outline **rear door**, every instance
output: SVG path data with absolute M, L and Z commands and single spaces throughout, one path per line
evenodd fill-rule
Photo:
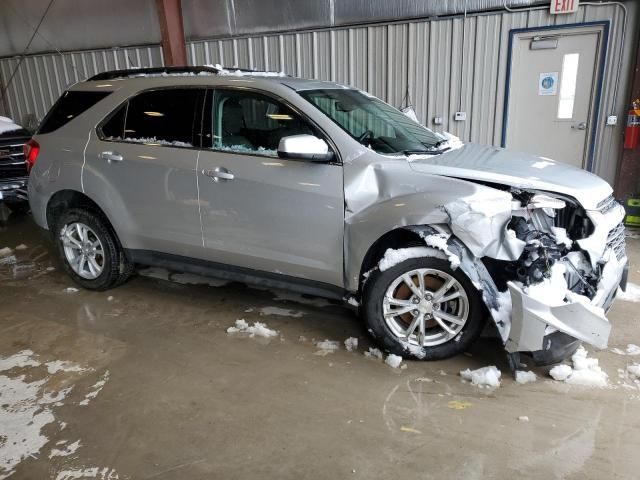
M 83 178 L 85 191 L 104 208 L 126 248 L 155 251 L 187 256 L 196 256 L 202 249 L 202 237 L 199 215 L 195 172 L 198 152 L 194 145 L 199 143 L 200 119 L 205 90 L 190 88 L 173 88 L 141 92 L 114 111 L 92 136 L 86 150 Z
M 342 165 L 335 163 L 317 163 L 278 158 L 277 150 L 280 139 L 286 135 L 311 134 L 322 137 L 322 133 L 282 101 L 266 94 L 249 90 L 219 89 L 205 103 L 203 136 L 208 147 L 200 152 L 198 170 L 200 201 L 206 258 L 221 263 L 318 281 L 339 286 L 343 285 L 343 241 L 344 207 Z

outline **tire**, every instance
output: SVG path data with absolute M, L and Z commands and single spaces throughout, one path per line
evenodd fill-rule
M 114 232 L 103 216 L 98 213 L 88 210 L 76 208 L 65 212 L 55 224 L 54 237 L 57 252 L 65 270 L 76 284 L 85 289 L 101 291 L 113 288 L 125 282 L 133 273 L 134 265 L 128 261 L 120 244 Z M 84 237 L 79 232 L 86 231 L 87 242 L 81 242 L 87 251 L 81 250 L 77 243 Z M 72 262 L 73 258 L 81 257 L 85 252 L 87 260 L 81 263 L 83 268 L 78 267 L 79 262 Z M 96 263 L 92 263 L 87 259 L 92 256 Z M 93 254 L 90 245 L 93 245 Z
M 460 269 L 453 270 L 447 260 L 431 257 L 407 259 L 383 272 L 376 268 L 369 277 L 364 287 L 363 298 L 363 312 L 369 331 L 387 352 L 409 358 L 428 360 L 445 359 L 466 351 L 482 332 L 486 316 L 486 308 L 478 291 Z M 424 280 L 424 295 L 420 298 L 415 292 L 420 292 L 419 279 L 420 275 Z M 420 336 L 420 315 L 425 319 L 422 343 Z M 415 288 L 411 288 L 402 277 L 408 273 Z M 439 291 L 449 282 L 453 284 L 443 293 Z M 415 326 L 408 340 L 405 333 Z M 446 301 L 438 303 L 435 293 Z M 444 319 L 445 314 L 451 320 L 456 319 L 456 324 Z M 412 310 L 399 315 L 394 312 L 403 312 L 407 309 Z M 442 323 L 449 329 L 441 327 Z

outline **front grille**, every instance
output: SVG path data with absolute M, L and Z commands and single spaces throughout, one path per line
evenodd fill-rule
M 618 205 L 618 203 L 615 199 L 613 195 L 610 195 L 610 196 L 604 199 L 600 202 L 598 204 L 596 208 L 599 211 L 603 214 L 606 214 Z
M 620 223 L 619 225 L 612 229 L 609 233 L 607 240 L 607 249 L 612 249 L 615 253 L 617 259 L 620 260 L 625 256 L 625 247 L 624 224 Z
M 15 144 L 4 145 L 0 145 L 0 178 L 22 177 L 27 175 L 27 171 L 25 159 L 23 151 L 23 143 L 13 143 Z

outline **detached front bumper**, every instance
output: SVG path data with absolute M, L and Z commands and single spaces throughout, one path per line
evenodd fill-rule
M 509 353 L 522 352 L 530 353 L 536 362 L 542 364 L 560 361 L 577 348 L 580 342 L 585 342 L 599 349 L 606 349 L 611 329 L 611 325 L 605 315 L 605 311 L 610 307 L 619 286 L 625 287 L 628 268 L 628 262 L 626 256 L 617 261 L 612 259 L 606 266 L 606 278 L 602 279 L 598 293 L 594 298 L 596 304 L 590 303 L 586 297 L 573 298 L 561 305 L 548 305 L 528 295 L 518 286 L 513 283 L 508 284 L 512 305 L 511 326 L 505 348 Z

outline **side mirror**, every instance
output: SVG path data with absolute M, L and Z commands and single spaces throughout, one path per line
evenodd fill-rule
M 278 157 L 286 159 L 291 159 L 306 160 L 314 162 L 327 162 L 333 160 L 334 154 L 330 151 L 326 142 L 312 135 L 305 134 L 282 137 L 278 148 Z

